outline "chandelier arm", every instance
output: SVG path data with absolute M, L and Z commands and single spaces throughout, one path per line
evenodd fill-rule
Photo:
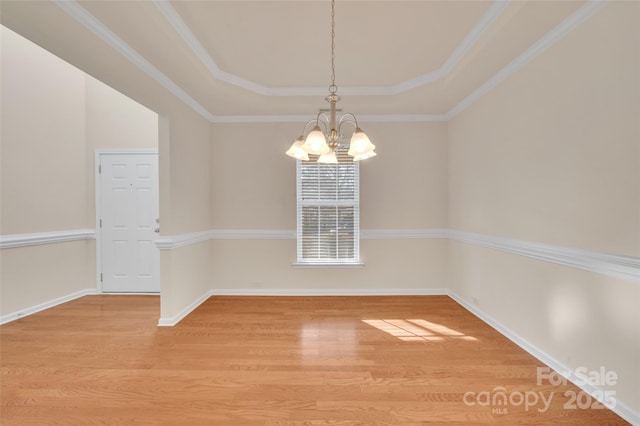
M 325 112 L 321 111 L 317 114 L 316 123 L 321 122 L 320 119 L 321 117 L 325 119 L 327 123 L 330 121 L 329 117 Z
M 331 84 L 329 88 L 329 95 L 324 99 L 330 104 L 329 115 L 322 112 L 318 113 L 315 120 L 311 120 L 304 125 L 303 132 L 303 137 L 309 125 L 315 122 L 315 127 L 304 139 L 303 149 L 308 152 L 320 153 L 319 162 L 328 163 L 336 163 L 335 152 L 336 148 L 340 146 L 343 139 L 341 132 L 342 125 L 348 122 L 356 127 L 349 143 L 350 148 L 348 154 L 354 157 L 354 162 L 375 156 L 374 148 L 367 136 L 359 127 L 357 119 L 354 114 L 346 113 L 336 120 L 336 104 L 340 99 L 337 93 L 338 89 L 335 80 L 335 0 L 331 0 Z M 295 150 L 300 148 L 302 138 L 298 138 L 286 154 L 298 158 L 299 153 Z M 331 150 L 324 154 L 327 147 Z M 322 158 L 326 156 L 333 156 L 333 158 Z
M 329 117 L 323 112 L 319 112 L 317 115 L 316 120 L 311 120 L 315 122 L 317 126 L 323 125 L 322 126 L 324 129 L 324 133 L 326 134 L 328 133 L 328 129 Z M 322 117 L 325 120 L 321 120 Z
M 339 121 L 338 126 L 338 130 L 339 132 L 341 128 L 344 123 L 350 123 L 354 125 L 356 129 L 359 128 L 358 124 L 357 119 L 354 114 L 350 113 L 344 113 L 346 114 L 342 115 Z M 351 118 L 351 120 L 348 119 Z
M 306 133 L 307 129 L 310 124 L 316 123 L 317 120 L 316 119 L 312 119 L 312 120 L 307 121 L 304 126 L 303 129 L 302 135 L 304 135 Z

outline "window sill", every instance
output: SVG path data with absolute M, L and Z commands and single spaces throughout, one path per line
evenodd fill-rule
M 292 268 L 303 269 L 328 269 L 359 268 L 363 268 L 366 264 L 360 262 L 356 263 L 327 263 L 321 262 L 317 263 L 309 262 L 297 262 L 292 264 Z

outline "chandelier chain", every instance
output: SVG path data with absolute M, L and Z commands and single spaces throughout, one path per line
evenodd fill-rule
M 335 94 L 337 91 L 337 87 L 335 84 L 335 0 L 331 0 L 331 79 L 332 83 L 329 89 L 330 93 Z
M 329 115 L 325 114 L 321 108 L 315 120 L 311 120 L 304 126 L 302 135 L 297 138 L 285 154 L 289 156 L 304 161 L 309 161 L 309 155 L 316 155 L 318 163 L 338 164 L 340 162 L 336 155 L 336 149 L 341 146 L 348 149 L 347 153 L 355 162 L 376 156 L 375 147 L 359 126 L 355 115 L 351 113 L 344 113 L 338 121 L 336 115 L 337 110 L 336 103 L 341 99 L 337 94 L 338 89 L 335 83 L 335 0 L 331 0 L 331 84 L 329 88 L 329 95 L 324 98 L 330 104 Z M 355 128 L 349 143 L 344 143 L 344 136 L 341 132 L 341 128 L 344 123 L 351 123 Z M 307 126 L 315 123 L 315 127 L 305 136 Z

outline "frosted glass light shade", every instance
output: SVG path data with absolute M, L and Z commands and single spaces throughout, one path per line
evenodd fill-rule
M 287 152 L 286 150 L 286 155 L 301 160 L 308 161 L 309 159 L 307 152 L 303 148 L 304 136 L 300 136 L 295 140 L 291 146 Z
M 326 144 L 326 139 L 320 127 L 316 125 L 308 135 L 302 147 L 308 154 L 319 155 L 327 154 L 331 151 L 330 147 Z
M 370 141 L 367 135 L 358 127 L 353 134 L 351 138 L 348 154 L 354 157 L 362 155 L 374 151 L 375 147 Z
M 333 164 L 337 164 L 338 160 L 334 151 L 332 149 L 329 153 L 321 155 L 318 159 L 317 161 L 318 163 Z
M 374 151 L 370 151 L 370 152 L 359 155 L 354 156 L 353 161 L 358 161 L 366 159 L 371 158 L 377 155 Z

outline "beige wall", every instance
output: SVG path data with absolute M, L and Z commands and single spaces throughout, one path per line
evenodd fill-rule
M 85 82 L 85 98 L 86 132 L 85 136 L 87 173 L 86 177 L 87 189 L 87 211 L 90 228 L 95 228 L 95 206 L 96 202 L 95 185 L 95 151 L 158 150 L 158 115 L 150 110 L 103 83 L 88 75 L 84 74 Z
M 381 155 L 361 165 L 361 224 L 364 229 L 451 228 L 629 256 L 639 256 L 640 213 L 640 124 L 638 2 L 618 2 L 607 7 L 449 123 L 362 123 Z M 620 373 L 617 397 L 638 411 L 640 356 L 638 305 L 640 301 L 637 284 L 457 242 L 430 239 L 363 240 L 362 253 L 366 266 L 360 269 L 294 269 L 295 240 L 218 240 L 162 252 L 162 318 L 173 318 L 210 289 L 233 290 L 276 289 L 423 289 L 447 287 L 568 367 L 584 366 L 594 369 L 601 365 Z M 148 110 L 137 110 L 135 124 L 104 106 L 115 103 L 129 116 L 133 104 L 50 55 L 35 55 L 20 38 L 2 29 L 2 198 L 0 231 L 6 234 L 93 227 L 91 171 L 93 149 L 148 143 L 154 135 L 136 124 L 155 118 Z M 295 229 L 295 164 L 283 154 L 300 130 L 300 124 L 210 124 L 136 69 L 111 83 L 160 114 L 159 131 L 162 236 L 214 229 Z M 79 242 L 2 251 L 2 314 L 93 286 L 93 242 Z M 122 126 L 136 127 L 123 137 Z M 37 71 L 48 70 L 45 79 Z
M 636 257 L 640 254 L 640 70 L 638 54 L 640 2 L 617 2 L 608 6 L 449 123 L 449 167 L 450 227 L 461 230 Z M 451 242 L 449 287 L 463 298 L 570 368 L 585 367 L 594 370 L 601 366 L 619 372 L 620 380 L 615 389 L 619 400 L 640 412 L 640 338 L 638 334 L 640 295 L 638 284 L 464 244 Z
M 0 27 L 2 64 L 1 125 L 1 174 L 2 180 L 0 234 L 12 234 L 87 228 L 85 142 L 85 89 L 83 73 L 60 59 L 43 51 L 25 39 L 4 27 Z
M 161 319 L 171 319 L 180 315 L 187 307 L 209 292 L 211 288 L 210 260 L 211 256 L 210 244 L 206 242 L 170 250 L 161 250 Z
M 95 287 L 95 251 L 93 241 L 73 241 L 60 243 L 5 249 L 0 253 L 0 316 L 9 315 L 60 298 Z
M 90 76 L 85 74 L 86 96 L 86 137 L 87 143 L 93 151 L 98 150 L 114 150 L 157 149 L 158 143 L 158 115 L 153 111 L 145 107 L 105 84 Z
M 211 155 L 209 123 L 181 104 L 174 104 L 160 116 L 159 136 L 160 168 L 160 222 L 161 236 L 169 236 L 203 231 L 211 229 L 210 157 Z M 207 242 L 186 247 L 161 251 L 161 319 L 174 318 L 211 288 L 210 246 Z
M 253 292 L 286 290 L 292 292 L 351 292 L 359 294 L 372 294 L 397 291 L 400 295 L 407 291 L 423 291 L 446 288 L 445 273 L 446 240 L 402 239 L 387 239 L 383 240 L 362 240 L 361 245 L 361 255 L 365 266 L 361 268 L 292 268 L 292 263 L 296 261 L 296 240 L 212 240 L 211 266 L 213 270 L 211 287 L 215 290 L 242 291 Z
M 388 239 L 384 240 L 362 240 L 361 255 L 366 267 L 359 269 L 294 269 L 291 265 L 296 259 L 296 240 L 216 240 L 212 242 L 213 288 L 245 290 L 261 289 L 326 290 L 426 289 L 444 287 L 445 250 L 443 240 Z M 299 124 L 244 124 L 212 124 L 212 162 L 212 225 L 213 229 L 266 230 L 296 230 L 296 206 L 295 161 L 283 154 L 300 132 Z M 446 125 L 442 123 L 361 123 L 363 127 L 377 147 L 378 156 L 360 164 L 361 212 L 361 228 L 368 229 L 444 228 L 446 222 L 446 142 Z
M 212 124 L 211 164 L 212 226 L 216 229 L 296 229 L 296 209 L 295 160 L 283 154 L 301 130 L 299 124 L 256 124 L 240 123 L 236 124 Z M 447 211 L 446 180 L 446 123 L 360 123 L 376 146 L 377 156 L 360 164 L 360 189 L 361 227 L 365 229 L 445 228 Z
M 211 198 L 212 228 L 217 229 L 296 229 L 296 212 L 295 161 L 284 155 L 288 144 L 299 135 L 300 126 L 288 124 L 212 124 L 211 168 Z
M 0 234 L 7 235 L 95 228 L 94 154 L 96 150 L 133 149 L 157 149 L 158 119 L 156 114 L 4 27 L 0 27 L 2 47 L 1 170 L 1 213 Z M 0 252 L 1 282 L 0 315 L 6 315 L 96 286 L 95 240 L 5 249 Z
M 640 256 L 640 223 L 638 215 L 640 202 L 640 90 L 638 46 L 638 2 L 617 2 L 607 7 L 464 112 L 449 124 L 450 158 L 450 224 L 454 228 L 636 257 Z
M 20 36 L 0 26 L 1 36 L 1 132 L 1 205 L 0 234 L 5 235 L 82 229 L 88 227 L 85 134 L 85 89 L 83 73 L 54 56 L 43 51 Z M 95 286 L 89 270 L 95 262 L 88 259 L 87 250 L 94 245 L 85 241 L 79 241 L 53 245 L 6 249 L 0 251 L 0 314 L 5 315 Z
M 361 228 L 366 229 L 388 229 L 445 228 L 447 223 L 447 157 L 446 122 L 432 123 L 372 123 L 362 124 L 376 146 L 378 156 L 363 162 L 360 169 L 361 177 Z
M 638 397 L 640 390 L 638 329 L 640 324 L 640 286 L 636 283 L 529 258 L 457 242 L 450 242 L 450 287 L 461 297 L 568 368 L 586 367 L 590 371 L 598 371 L 602 365 L 608 371 L 615 371 L 619 377 L 615 386 L 603 386 L 615 392 L 616 399 L 638 410 Z
M 166 132 L 160 138 L 161 147 L 160 156 L 166 155 L 169 157 L 161 160 L 161 165 L 165 165 L 169 169 L 161 170 L 161 174 L 167 173 L 164 188 L 161 181 L 161 198 L 167 195 L 170 199 L 170 203 L 161 203 L 161 235 L 174 235 L 207 230 L 211 227 L 210 160 L 210 124 L 181 103 L 177 103 L 164 113 L 169 118 L 161 127 L 161 132 Z
M 2 235 L 95 228 L 95 210 L 94 163 L 96 150 L 123 150 L 158 149 L 160 154 L 161 210 L 161 234 L 169 235 L 210 229 L 211 213 L 209 164 L 210 154 L 209 123 L 165 91 L 159 91 L 151 103 L 163 114 L 161 120 L 157 114 L 12 32 L 2 26 Z M 79 241 L 70 243 L 2 250 L 2 301 L 0 307 L 2 316 L 89 288 L 95 288 L 95 241 Z M 161 258 L 163 268 L 172 272 L 161 276 L 163 296 L 161 317 L 174 316 L 210 288 L 208 255 L 209 243 L 196 248 L 189 248 Z M 55 252 L 55 256 L 42 255 Z

